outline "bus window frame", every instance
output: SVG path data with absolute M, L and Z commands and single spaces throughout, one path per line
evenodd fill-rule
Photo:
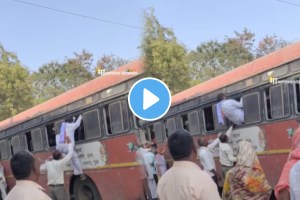
M 212 111 L 212 115 L 213 113 L 213 110 L 212 105 L 214 104 L 210 104 L 208 105 L 202 106 L 201 110 L 202 114 L 202 120 L 204 128 L 205 133 L 212 134 L 214 134 L 212 133 L 219 131 L 215 128 L 215 126 L 213 130 L 209 130 L 208 132 L 206 125 L 205 111 L 203 110 L 206 108 L 211 107 Z M 212 124 L 213 124 L 214 127 L 214 121 L 213 122 Z M 213 116 L 213 120 L 214 120 L 214 117 L 213 115 L 212 118 Z
M 12 136 L 10 139 L 11 142 L 9 143 L 11 143 L 11 147 L 13 151 L 11 152 L 13 156 L 14 155 L 18 152 L 21 151 L 22 151 L 21 141 L 19 135 L 14 135 L 16 136 Z M 19 151 L 16 152 L 15 149 L 14 140 L 17 139 L 18 139 L 18 145 L 16 146 L 19 146 Z
M 33 151 L 31 152 L 38 152 L 43 151 L 45 147 L 44 146 L 42 134 L 42 131 L 40 127 L 36 128 L 35 128 L 30 131 L 31 133 L 30 132 L 31 136 L 33 145 Z M 38 133 L 40 136 L 41 142 L 40 140 L 41 147 L 42 145 L 41 149 L 36 149 L 34 144 L 35 144 L 37 143 L 33 142 L 34 139 L 32 138 L 36 138 L 33 136 L 37 134 L 34 134 L 34 131 L 38 131 Z
M 162 121 L 158 121 L 158 122 L 153 123 L 153 129 L 155 138 L 154 138 L 157 144 L 163 143 L 166 137 L 166 131 L 164 125 Z M 160 134 L 155 131 L 157 130 L 156 128 L 158 125 L 161 130 L 160 135 L 161 135 L 161 140 L 159 141 L 157 140 L 157 136 Z
M 89 110 L 85 112 L 82 113 L 83 119 L 83 125 L 85 128 L 85 138 L 87 139 L 83 140 L 81 141 L 84 141 L 93 140 L 99 138 L 101 138 L 103 136 L 102 131 L 103 131 L 101 127 L 102 127 L 101 121 L 100 110 L 98 108 L 94 108 L 96 109 Z M 100 134 L 98 136 L 90 138 L 87 137 L 87 132 L 86 127 L 88 127 L 86 123 L 87 120 L 85 120 L 85 116 L 90 113 L 97 111 L 95 112 L 97 112 L 98 122 L 98 130 Z
M 47 142 L 47 147 L 48 149 L 55 148 L 57 144 L 56 145 L 56 141 L 55 140 L 55 145 L 53 146 L 49 146 L 49 138 L 48 133 L 47 126 L 53 124 L 53 126 L 55 130 L 54 131 L 56 137 L 56 126 L 55 122 L 56 124 L 55 120 L 53 123 L 53 121 L 51 122 L 49 124 L 49 122 L 45 124 L 44 128 L 45 130 L 45 135 Z
M 295 76 L 291 79 L 296 81 L 293 83 L 293 94 L 295 109 L 294 109 L 296 114 L 299 115 L 300 115 L 300 83 L 296 83 L 297 78 L 299 82 L 300 80 L 300 76 L 298 75 Z M 297 91 L 295 90 L 297 90 L 296 86 L 297 88 L 296 84 L 297 84 L 299 88 L 298 87 L 299 99 L 299 105 L 298 107 L 297 98 Z
M 171 120 L 174 124 L 174 128 L 175 127 L 174 131 L 172 133 L 174 133 L 175 132 L 177 128 L 176 121 L 175 117 L 170 117 L 172 118 L 169 118 L 165 120 L 166 122 L 165 127 L 166 125 L 166 129 L 168 129 L 168 137 L 173 134 L 169 134 L 172 132 L 169 131 L 169 126 L 168 128 L 169 121 L 171 124 Z
M 193 136 L 201 134 L 201 128 L 200 119 L 199 112 L 196 108 L 195 110 L 192 110 L 187 113 L 187 117 L 189 122 L 189 133 Z M 190 118 L 192 114 L 196 114 L 197 115 L 198 129 L 197 129 L 198 131 L 192 133 L 191 128 L 191 127 L 195 127 L 194 124 L 193 126 L 191 122 L 190 124 Z
M 287 84 L 287 89 L 289 94 L 288 97 L 288 102 L 286 102 L 285 101 L 283 93 L 284 93 L 284 88 L 282 88 L 286 85 L 280 84 L 276 85 L 272 85 L 268 84 L 268 86 L 264 87 L 262 90 L 263 94 L 262 96 L 264 104 L 264 117 L 266 121 L 273 121 L 280 120 L 285 118 L 289 118 L 291 115 L 292 114 L 291 109 L 291 102 L 292 104 L 290 97 L 291 93 L 290 88 Z M 278 87 L 276 86 L 281 86 L 281 93 L 282 93 L 281 97 L 283 101 L 283 116 L 281 117 L 273 118 L 272 115 L 271 95 L 270 94 L 271 91 L 270 91 L 272 87 Z M 268 117 L 268 109 L 266 99 L 266 89 L 270 90 L 269 91 L 270 104 L 271 118 Z M 289 105 L 288 109 L 289 113 L 287 114 L 285 114 L 285 108 L 284 108 L 286 103 Z
M 131 129 L 132 126 L 130 120 L 130 114 L 127 100 L 123 98 L 124 99 L 120 99 L 104 104 L 105 105 L 101 106 L 101 108 L 103 115 L 104 119 L 105 135 L 109 137 L 112 137 L 117 135 L 124 134 L 128 133 Z M 120 105 L 122 124 L 123 130 L 119 132 L 113 132 L 112 125 L 111 125 L 112 120 L 111 116 L 110 105 L 115 103 L 119 103 Z M 127 116 L 126 116 L 128 120 L 128 128 L 126 129 L 125 130 L 124 121 L 122 105 L 126 105 Z M 107 114 L 105 108 L 105 106 L 108 106 L 108 110 L 109 118 L 110 122 L 111 134 L 108 133 L 108 125 L 106 119 L 107 116 L 105 115 Z M 121 103 L 124 102 L 126 103 Z
M 0 159 L 2 160 L 9 159 L 9 158 L 11 154 L 9 148 L 10 150 L 9 146 L 10 148 L 10 143 L 8 139 L 3 139 L 1 140 L 0 141 L 0 145 L 3 146 L 2 143 L 6 143 L 6 157 L 2 157 L 2 152 L 0 149 Z
M 254 92 L 247 93 L 241 97 L 243 99 L 243 103 L 244 119 L 244 125 L 250 125 L 255 124 L 261 122 L 262 122 L 263 119 L 262 114 L 261 97 L 262 98 L 259 91 L 252 91 Z M 246 97 L 252 95 L 253 95 L 256 94 L 258 95 L 259 111 L 258 109 L 259 116 L 259 120 L 257 121 L 252 122 L 248 123 L 247 124 L 246 117 L 244 99 Z

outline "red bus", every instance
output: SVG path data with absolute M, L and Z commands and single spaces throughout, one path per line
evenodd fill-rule
M 45 160 L 50 156 L 55 148 L 55 133 L 59 132 L 60 125 L 67 115 L 77 116 L 83 114 L 83 120 L 80 126 L 75 133 L 76 147 L 77 152 L 85 173 L 88 178 L 84 181 L 80 181 L 79 177 L 73 176 L 71 167 L 69 165 L 65 174 L 65 189 L 68 193 L 69 199 L 82 200 L 114 200 L 118 199 L 123 200 L 130 200 L 139 199 L 140 185 L 138 174 L 138 166 L 135 160 L 135 152 L 131 151 L 132 143 L 137 143 L 136 136 L 138 132 L 134 117 L 129 109 L 127 101 L 127 96 L 131 87 L 136 81 L 140 79 L 143 73 L 143 62 L 138 60 L 121 67 L 114 71 L 106 74 L 67 92 L 45 102 L 4 121 L 0 122 L 0 154 L 1 162 L 4 167 L 9 190 L 13 187 L 15 183 L 9 164 L 9 159 L 17 152 L 21 150 L 28 150 L 34 154 L 37 159 Z M 47 179 L 46 174 L 42 174 L 39 179 L 39 183 L 47 190 Z
M 206 135 L 209 139 L 213 139 L 217 137 L 217 133 L 223 132 L 229 128 L 228 122 L 224 125 L 220 125 L 217 120 L 216 103 L 217 105 L 217 94 L 224 93 L 230 98 L 238 100 L 243 99 L 243 103 L 245 116 L 245 125 L 235 127 L 230 142 L 236 154 L 238 141 L 245 140 L 250 141 L 258 154 L 261 164 L 272 187 L 276 185 L 291 147 L 291 132 L 299 126 L 300 120 L 300 43 L 298 42 L 268 55 L 253 61 L 203 83 L 190 88 L 173 96 L 170 110 L 164 117 L 156 121 L 150 123 L 141 121 L 139 123 L 141 127 L 146 133 L 146 140 L 151 140 L 155 139 L 159 147 L 164 145 L 168 136 L 176 129 L 183 128 L 188 130 L 194 138 L 195 144 L 201 134 Z M 221 168 L 217 158 L 218 156 L 218 148 L 215 153 L 217 164 L 217 168 Z M 195 163 L 199 162 L 195 155 Z M 167 160 L 171 159 L 167 154 Z

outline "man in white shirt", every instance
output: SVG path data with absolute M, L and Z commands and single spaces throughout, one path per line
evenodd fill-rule
M 40 169 L 43 173 L 47 171 L 48 183 L 47 183 L 49 187 L 50 197 L 54 200 L 67 200 L 64 188 L 64 168 L 71 159 L 72 158 L 73 150 L 74 152 L 73 147 L 69 137 L 66 137 L 66 142 L 68 145 L 68 153 L 64 158 L 61 153 L 57 150 L 53 152 L 53 160 L 49 161 L 48 159 L 45 163 L 45 164 L 41 165 Z
M 68 154 L 68 144 L 65 144 L 65 141 L 63 136 L 62 138 L 62 134 L 65 134 L 65 138 L 67 136 L 70 138 L 73 148 L 75 148 L 75 138 L 74 133 L 75 135 L 75 130 L 80 126 L 82 119 L 82 115 L 79 115 L 79 116 L 75 122 L 74 121 L 73 117 L 69 117 L 65 119 L 65 123 L 62 123 L 62 127 L 61 132 L 56 135 L 56 150 L 64 154 Z M 83 180 L 87 177 L 83 174 L 83 172 L 82 167 L 77 154 L 75 150 L 72 155 L 71 161 L 71 165 L 74 171 L 74 175 L 80 175 L 82 181 Z
M 173 165 L 167 172 L 163 174 L 158 184 L 158 195 L 160 200 L 220 200 L 220 197 L 218 193 L 217 187 L 209 175 L 205 172 L 197 165 L 193 161 L 193 152 L 197 153 L 196 152 L 194 145 L 192 136 L 185 130 L 178 130 L 168 137 L 168 145 L 170 153 L 174 161 Z
M 44 190 L 37 182 L 40 174 L 39 165 L 35 159 L 30 152 L 26 151 L 20 151 L 11 158 L 10 163 L 11 169 L 15 179 L 16 179 L 16 184 L 13 188 L 8 194 L 5 200 L 52 200 L 44 191 Z
M 240 102 L 237 101 L 232 99 L 227 99 L 224 93 L 220 93 L 217 97 L 217 100 L 220 104 L 221 109 L 222 113 L 224 116 L 225 117 L 232 122 L 237 125 L 242 125 L 244 122 L 244 116 L 243 105 L 242 98 Z
M 233 167 L 235 161 L 236 163 L 237 159 L 233 154 L 233 150 L 232 148 L 228 143 L 228 136 L 224 134 L 222 134 L 219 138 L 220 140 L 219 149 L 220 163 L 221 163 L 222 177 L 224 182 L 226 175 L 227 171 Z
M 155 165 L 155 156 L 153 152 L 151 147 L 151 151 L 146 151 L 143 155 L 144 160 L 147 172 L 148 187 L 149 187 L 151 193 L 151 197 L 152 199 L 156 199 L 157 197 L 157 188 L 154 176 L 156 174 Z M 147 148 L 150 147 L 152 146 L 147 146 Z
M 218 187 L 218 180 L 219 176 L 216 171 L 215 160 L 214 162 L 213 153 L 213 149 L 218 145 L 220 141 L 218 137 L 211 143 L 209 145 L 207 139 L 203 136 L 201 136 L 198 140 L 199 149 L 198 150 L 198 154 L 200 161 L 200 163 L 203 167 L 204 171 L 208 173 L 210 175 L 217 185 Z M 232 126 L 227 130 L 226 134 L 229 138 L 232 132 Z

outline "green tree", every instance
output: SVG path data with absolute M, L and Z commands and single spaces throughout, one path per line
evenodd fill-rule
M 30 76 L 29 71 L 24 67 L 20 63 L 17 57 L 14 53 L 7 52 L 1 44 L 0 47 L 0 89 L 1 87 L 0 94 L 0 121 L 13 116 L 33 106 L 32 85 L 31 87 Z
M 290 43 L 289 42 L 280 38 L 276 35 L 266 35 L 263 39 L 259 41 L 258 46 L 256 50 L 256 58 L 261 57 L 270 53 L 286 46 Z
M 113 54 L 107 55 L 104 54 L 97 62 L 97 64 L 95 68 L 95 76 L 98 76 L 97 71 L 97 69 L 105 69 L 106 73 L 107 72 L 111 71 L 119 67 L 128 63 L 130 61 L 125 59 L 124 59 L 117 56 Z
M 157 78 L 161 80 L 167 84 L 172 94 L 177 93 L 189 87 L 190 85 L 190 73 L 186 58 L 187 55 L 184 47 L 178 43 L 176 38 L 172 30 L 168 28 L 162 26 L 154 15 L 152 10 L 147 13 L 145 11 L 145 18 L 144 33 L 141 48 L 143 56 L 147 74 L 145 75 Z
M 34 91 L 35 103 L 36 104 L 40 103 L 54 97 L 58 95 L 82 84 L 92 79 L 93 79 L 93 74 L 91 71 L 91 66 L 93 61 L 92 56 L 93 55 L 88 52 L 84 50 L 80 53 L 74 53 L 74 58 L 67 58 L 64 63 L 52 62 L 44 65 L 37 70 L 39 71 L 32 73 L 32 79 Z

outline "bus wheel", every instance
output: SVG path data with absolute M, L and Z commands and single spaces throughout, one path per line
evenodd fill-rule
M 102 198 L 96 186 L 92 180 L 88 177 L 83 181 L 81 181 L 79 177 L 75 180 L 73 189 L 75 200 L 102 200 Z

